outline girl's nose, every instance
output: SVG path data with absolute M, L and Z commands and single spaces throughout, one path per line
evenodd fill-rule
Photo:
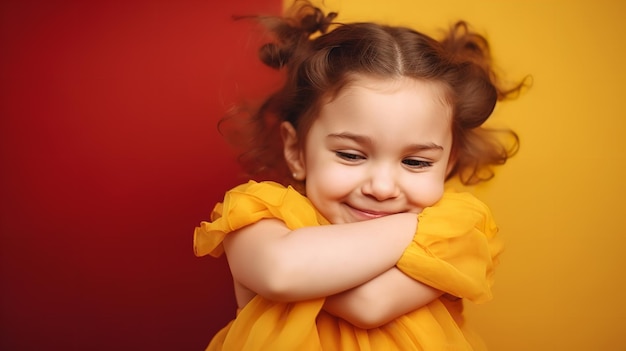
M 374 198 L 379 201 L 382 201 L 395 198 L 399 195 L 399 189 L 396 177 L 393 170 L 384 167 L 376 167 L 371 170 L 369 177 L 361 189 L 363 193 Z

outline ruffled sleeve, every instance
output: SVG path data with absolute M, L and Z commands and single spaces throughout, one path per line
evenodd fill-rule
M 275 218 L 283 220 L 290 229 L 323 224 L 328 223 L 314 208 L 308 199 L 291 187 L 285 187 L 275 182 L 261 182 L 249 181 L 248 183 L 237 186 L 226 193 L 223 202 L 216 205 L 211 215 L 211 220 L 202 222 L 194 231 L 194 249 L 196 256 L 210 255 L 216 257 L 220 256 L 224 251 L 222 242 L 227 234 L 257 222 L 262 219 Z
M 498 256 L 502 250 L 502 244 L 497 235 L 498 229 L 487 206 L 469 193 L 446 192 L 441 200 L 433 206 L 425 209 L 418 217 L 418 228 L 413 240 L 397 264 L 398 268 L 411 277 L 433 287 L 455 296 L 468 299 L 476 303 L 489 301 L 492 297 L 491 289 L 494 271 Z

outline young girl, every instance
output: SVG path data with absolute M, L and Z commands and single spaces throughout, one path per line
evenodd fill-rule
M 521 88 L 501 89 L 492 70 L 486 41 L 460 21 L 440 42 L 411 29 L 368 23 L 339 24 L 327 31 L 335 14 L 326 15 L 307 3 L 290 17 L 261 19 L 275 36 L 274 42 L 261 47 L 261 57 L 264 63 L 285 73 L 284 85 L 267 100 L 253 116 L 249 149 L 241 158 L 252 173 L 271 174 L 275 182 L 249 182 L 227 192 L 223 202 L 216 205 L 209 222 L 202 222 L 193 235 L 196 256 L 226 254 L 233 277 L 238 308 L 237 317 L 214 337 L 207 350 L 481 350 L 481 342 L 466 329 L 462 314 L 463 298 L 478 303 L 490 300 L 494 269 L 501 246 L 489 209 L 470 194 L 444 190 L 445 181 L 457 175 L 466 185 L 491 178 L 490 166 L 504 163 L 516 150 L 504 146 L 484 124 L 498 100 Z

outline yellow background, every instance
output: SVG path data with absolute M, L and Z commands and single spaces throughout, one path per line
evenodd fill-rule
M 505 102 L 496 108 L 493 119 L 496 124 L 511 127 L 519 133 L 522 142 L 520 153 L 499 170 L 495 179 L 472 190 L 492 208 L 507 245 L 496 280 L 495 301 L 479 306 L 468 305 L 468 320 L 486 341 L 490 349 L 498 351 L 589 350 L 626 350 L 626 272 L 626 146 L 626 2 L 605 0 L 586 1 L 554 0 L 449 0 L 433 2 L 414 0 L 325 0 L 325 9 L 339 12 L 338 21 L 375 21 L 410 26 L 437 37 L 440 31 L 457 19 L 464 19 L 489 39 L 497 65 L 509 80 L 518 80 L 528 74 L 533 76 L 533 87 L 516 100 Z

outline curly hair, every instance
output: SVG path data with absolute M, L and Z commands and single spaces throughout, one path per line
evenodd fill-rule
M 443 84 L 453 115 L 452 128 L 453 140 L 451 158 L 454 163 L 447 180 L 457 175 L 462 183 L 468 185 L 491 179 L 494 175 L 493 166 L 503 164 L 518 151 L 519 139 L 515 131 L 490 129 L 483 125 L 492 113 L 497 102 L 518 93 L 524 85 L 524 81 L 508 89 L 502 87 L 493 69 L 487 39 L 471 30 L 466 22 L 460 21 L 453 25 L 440 42 L 411 28 L 366 22 L 352 23 L 333 23 L 337 13 L 325 13 L 303 0 L 284 17 L 256 17 L 269 31 L 273 39 L 259 49 L 259 58 L 268 66 L 284 73 L 284 83 L 280 89 L 269 96 L 260 107 L 250 114 L 248 123 L 239 127 L 247 130 L 242 140 L 240 131 L 238 143 L 245 150 L 240 156 L 241 163 L 250 176 L 262 176 L 301 188 L 291 177 L 283 156 L 279 127 L 281 121 L 288 121 L 296 128 L 300 141 L 305 136 L 326 98 L 332 97 L 359 75 L 387 78 L 406 77 Z M 510 137 L 506 143 L 503 135 Z

